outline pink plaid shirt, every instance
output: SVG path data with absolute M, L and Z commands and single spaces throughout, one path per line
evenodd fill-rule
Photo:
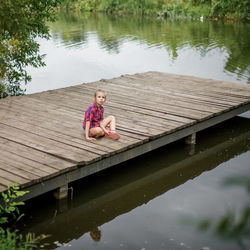
M 85 112 L 85 115 L 83 123 L 83 128 L 85 129 L 87 120 L 88 121 L 90 121 L 90 128 L 99 127 L 100 125 L 100 121 L 104 120 L 103 119 L 104 114 L 104 110 L 103 106 L 100 107 L 100 109 L 96 103 L 95 103 L 91 105 L 90 105 Z

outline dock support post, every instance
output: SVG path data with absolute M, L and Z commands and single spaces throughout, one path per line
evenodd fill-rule
M 189 145 L 193 145 L 196 144 L 196 133 L 191 134 L 190 136 L 186 137 L 185 143 Z
M 69 208 L 68 203 L 68 199 L 58 199 L 56 202 L 56 208 L 57 206 L 56 213 L 56 214 L 60 214 L 68 210 Z
M 60 200 L 61 199 L 67 198 L 68 196 L 68 184 L 66 184 L 58 188 L 54 191 L 54 196 L 55 198 Z

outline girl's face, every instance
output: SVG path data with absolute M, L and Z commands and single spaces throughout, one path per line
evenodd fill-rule
M 105 93 L 101 92 L 97 92 L 96 94 L 95 101 L 97 104 L 97 105 L 101 106 L 99 105 L 103 105 L 106 99 L 106 97 Z

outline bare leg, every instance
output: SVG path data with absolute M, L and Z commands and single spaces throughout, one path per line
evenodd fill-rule
M 106 128 L 109 124 L 111 131 L 115 131 L 116 127 L 116 121 L 114 116 L 111 115 L 109 116 L 103 120 L 103 126 Z
M 103 125 L 106 129 L 107 126 L 109 126 L 111 131 L 107 135 L 107 137 L 112 139 L 116 140 L 120 139 L 120 135 L 119 134 L 115 132 L 116 125 L 116 121 L 114 116 L 109 116 L 103 120 Z M 104 132 L 101 127 L 94 127 L 96 128 L 91 128 L 90 131 L 89 130 L 91 136 L 94 136 L 99 137 L 104 135 Z
M 114 116 L 108 116 L 107 118 L 103 120 L 103 125 L 105 128 L 109 125 L 111 131 L 106 135 L 105 136 L 112 139 L 116 140 L 120 139 L 120 135 L 119 134 L 115 132 L 116 126 L 116 121 Z
M 99 127 L 94 127 L 96 128 L 91 128 L 90 130 L 90 134 L 91 136 L 95 136 L 100 137 L 98 136 L 103 136 L 104 134 L 103 130 Z

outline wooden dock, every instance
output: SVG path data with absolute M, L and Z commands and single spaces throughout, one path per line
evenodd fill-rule
M 245 131 L 239 132 L 235 131 L 228 136 L 223 135 L 225 131 L 221 132 L 222 136 L 215 144 L 213 140 L 207 141 L 206 150 L 195 152 L 190 156 L 184 149 L 177 160 L 175 152 L 175 148 L 169 148 L 168 162 L 161 161 L 154 165 L 154 160 L 148 156 L 143 159 L 145 166 L 137 167 L 135 161 L 133 164 L 133 174 L 129 173 L 126 168 L 119 169 L 119 181 L 111 175 L 104 175 L 105 180 L 101 180 L 92 187 L 91 182 L 97 179 L 92 179 L 74 196 L 73 204 L 64 201 L 60 203 L 49 204 L 46 208 L 42 207 L 28 212 L 32 220 L 27 218 L 22 221 L 19 227 L 23 231 L 23 222 L 25 225 L 25 233 L 33 232 L 37 235 L 41 235 L 45 232 L 51 236 L 46 241 L 52 245 L 56 241 L 63 242 L 77 239 L 95 228 L 111 221 L 115 218 L 147 203 L 157 197 L 199 175 L 216 167 L 220 164 L 234 157 L 245 152 L 247 142 L 246 138 L 250 137 L 250 131 Z M 55 217 L 51 215 L 59 210 Z M 62 230 L 63 233 L 58 234 L 58 230 Z M 230 153 L 224 154 L 225 150 Z M 46 202 L 47 197 L 42 199 Z M 211 138 L 216 136 L 212 134 Z M 156 156 L 161 154 L 157 152 Z M 107 181 L 108 185 L 104 186 Z M 115 172 L 116 177 L 118 171 Z M 78 188 L 83 186 L 80 184 Z
M 229 119 L 250 109 L 250 88 L 249 84 L 235 83 L 155 72 L 148 72 L 139 74 L 122 76 L 117 78 L 90 83 L 24 96 L 5 98 L 0 101 L 0 191 L 6 190 L 8 186 L 15 182 L 19 183 L 22 189 L 31 190 L 23 199 L 32 198 L 48 191 L 57 189 L 66 190 L 69 183 L 120 163 L 182 138 L 189 137 L 197 132 Z M 82 122 L 86 108 L 93 102 L 93 94 L 95 90 L 100 88 L 107 92 L 107 101 L 105 105 L 105 116 L 112 114 L 117 118 L 117 130 L 121 135 L 121 140 L 115 141 L 105 138 L 99 139 L 95 142 L 90 142 L 85 140 L 82 128 Z

